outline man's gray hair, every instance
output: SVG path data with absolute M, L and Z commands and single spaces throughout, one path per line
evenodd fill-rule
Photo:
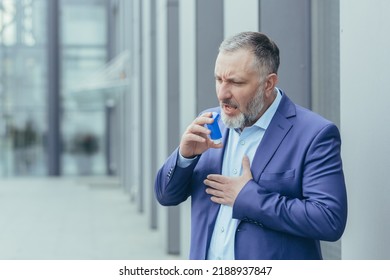
M 255 65 L 258 69 L 260 74 L 267 75 L 273 73 L 277 74 L 280 62 L 279 51 L 278 47 L 269 37 L 262 33 L 258 32 L 242 32 L 224 40 L 221 44 L 219 48 L 219 52 L 233 52 L 242 49 L 246 49 L 250 51 L 254 54 L 255 58 Z

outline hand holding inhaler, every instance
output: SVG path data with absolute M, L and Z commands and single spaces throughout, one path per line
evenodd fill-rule
M 208 112 L 199 116 L 188 126 L 186 130 L 182 136 L 179 149 L 181 155 L 186 158 L 192 158 L 203 153 L 205 151 L 210 148 L 220 148 L 223 146 L 221 141 L 213 141 L 222 138 L 221 133 L 218 126 L 218 122 L 219 114 L 217 113 Z

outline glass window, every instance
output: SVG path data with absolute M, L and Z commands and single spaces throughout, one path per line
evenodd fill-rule
M 46 33 L 46 0 L 2 0 L 0 7 L 0 176 L 17 176 L 46 175 L 46 161 L 44 157 L 44 133 L 46 129 L 46 55 L 45 37 Z
M 47 79 L 48 75 L 47 62 L 47 42 L 53 38 L 48 38 L 47 5 L 52 0 L 0 0 L 0 7 L 0 176 L 48 175 L 46 138 L 48 125 L 47 106 Z M 105 93 L 98 89 L 93 90 L 94 74 L 105 67 L 107 60 L 107 0 L 59 0 L 60 54 L 60 97 L 61 139 L 62 143 L 61 160 L 61 175 L 93 175 L 106 173 L 105 154 L 104 150 L 105 144 Z M 80 85 L 88 86 L 83 90 Z
M 105 112 L 103 94 L 90 89 L 84 90 L 79 87 L 107 63 L 106 1 L 91 0 L 89 1 L 61 1 L 61 19 L 60 23 L 61 29 L 61 79 L 62 83 L 61 96 L 63 112 L 61 121 L 62 135 L 64 146 L 62 157 L 62 175 L 97 175 L 106 173 L 104 148 Z

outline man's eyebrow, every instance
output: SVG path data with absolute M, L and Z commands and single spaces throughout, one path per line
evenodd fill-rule
M 231 82 L 232 81 L 245 81 L 245 78 L 237 76 L 227 77 L 223 77 L 223 75 L 220 75 L 216 74 L 213 76 L 217 79 L 223 79 Z
M 243 82 L 247 80 L 246 79 L 241 77 L 235 76 L 231 77 L 229 77 L 225 79 L 226 81 L 231 82 L 237 82 L 235 83 L 239 82 Z

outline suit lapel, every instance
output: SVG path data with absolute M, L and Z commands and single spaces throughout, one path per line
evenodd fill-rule
M 293 125 L 291 121 L 288 120 L 289 117 L 295 116 L 295 109 L 294 105 L 284 93 L 278 108 L 272 120 L 267 129 L 259 146 L 256 151 L 252 164 L 252 171 L 253 177 L 255 181 L 259 181 L 260 176 L 266 166 L 270 160 Z

